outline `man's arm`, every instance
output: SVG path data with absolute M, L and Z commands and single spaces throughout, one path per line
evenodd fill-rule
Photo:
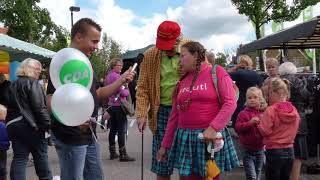
M 143 131 L 146 125 L 148 111 L 149 105 L 149 88 L 148 83 L 150 76 L 148 73 L 151 72 L 150 69 L 150 60 L 155 57 L 155 48 L 153 47 L 145 52 L 145 55 L 142 62 L 140 66 L 140 70 L 139 77 L 137 84 L 136 101 L 136 108 L 137 116 L 138 130 Z
M 140 66 L 140 70 L 139 77 L 137 84 L 136 100 L 137 106 L 137 116 L 138 118 L 141 117 L 147 118 L 147 114 L 149 106 L 149 90 L 148 82 L 150 77 L 149 73 L 151 72 L 150 69 L 150 62 L 152 58 L 155 58 L 153 54 L 154 54 L 155 49 L 153 47 L 146 52 L 143 60 Z

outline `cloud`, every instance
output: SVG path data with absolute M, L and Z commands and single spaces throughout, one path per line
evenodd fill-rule
M 157 26 L 165 17 L 159 14 L 154 14 L 152 18 L 138 17 L 133 11 L 128 9 L 124 9 L 116 5 L 113 0 L 101 0 L 99 7 L 97 11 L 98 22 L 102 25 L 104 33 L 105 32 L 111 37 L 120 43 L 125 50 L 130 49 L 134 49 L 144 47 L 154 42 L 153 38 L 156 31 Z
M 164 20 L 172 20 L 177 21 L 181 25 L 183 34 L 187 37 L 201 42 L 205 45 L 207 49 L 213 49 L 220 52 L 230 49 L 235 49 L 240 43 L 244 43 L 248 41 L 249 34 L 253 31 L 252 25 L 248 22 L 246 17 L 238 14 L 236 9 L 233 6 L 230 1 L 194 0 L 188 0 L 180 6 L 175 8 L 169 7 L 163 14 L 155 13 L 149 17 L 143 17 L 139 16 L 132 10 L 119 7 L 114 0 L 91 0 L 90 3 L 96 4 L 97 9 L 90 9 L 81 7 L 81 11 L 74 14 L 74 22 L 78 19 L 84 17 L 90 17 L 99 23 L 107 34 L 121 44 L 124 50 L 131 50 L 144 47 L 155 42 L 157 26 Z M 48 0 L 41 0 L 39 5 L 48 9 L 54 22 L 69 29 L 70 27 L 70 14 L 69 7 L 76 4 L 76 0 L 58 0 L 54 1 Z
M 239 44 L 247 42 L 248 37 L 250 33 L 253 29 L 251 23 L 249 23 L 246 17 L 242 15 L 239 15 L 237 11 L 230 1 L 226 1 L 218 0 L 220 1 L 204 0 L 200 1 L 196 0 L 189 0 L 181 7 L 183 8 L 179 9 L 177 21 L 181 23 L 184 34 L 188 37 L 195 40 L 199 41 L 203 43 L 207 49 L 214 49 L 215 52 L 223 52 L 226 50 L 236 49 Z
M 242 34 L 250 29 L 250 24 L 248 22 L 246 17 L 238 14 L 236 9 L 232 5 L 230 1 L 221 1 L 204 0 L 200 1 L 196 0 L 189 0 L 183 7 L 182 15 L 180 20 L 184 26 L 184 32 L 192 38 L 200 39 L 205 38 L 213 34 L 217 35 L 222 34 Z
M 51 19 L 57 24 L 62 26 L 66 28 L 67 29 L 71 29 L 71 13 L 69 9 L 69 7 L 73 6 L 77 6 L 76 1 L 77 0 L 54 0 L 56 1 L 48 0 L 41 0 L 38 4 L 40 7 L 45 8 L 49 11 Z M 92 18 L 93 19 L 97 19 L 96 10 L 83 7 L 79 7 L 81 8 L 79 12 L 74 12 L 73 15 L 73 21 L 75 22 L 81 18 L 86 17 Z M 89 0 L 88 4 L 89 3 L 93 4 L 97 4 L 99 0 Z
M 54 0 L 56 1 L 48 0 L 41 0 L 38 4 L 40 7 L 45 8 L 49 11 L 51 19 L 57 24 L 69 29 L 71 25 L 71 15 L 69 9 L 69 7 L 75 5 L 75 0 Z

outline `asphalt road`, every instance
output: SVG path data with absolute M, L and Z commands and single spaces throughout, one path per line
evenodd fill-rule
M 102 158 L 105 180 L 141 180 L 141 134 L 137 130 L 136 124 L 132 124 L 134 126 L 129 128 L 128 138 L 127 145 L 127 150 L 129 155 L 135 157 L 137 160 L 134 162 L 120 162 L 117 160 L 109 160 L 108 146 L 107 137 L 107 132 L 101 130 L 100 127 L 97 128 L 99 140 L 101 147 Z M 144 134 L 144 149 L 143 174 L 144 180 L 153 180 L 157 177 L 150 171 L 151 163 L 151 157 L 152 137 L 151 133 L 148 129 Z M 239 168 L 229 172 L 224 172 L 221 177 L 222 180 L 245 180 L 245 177 L 243 168 Z M 54 176 L 59 176 L 59 167 L 57 155 L 55 151 L 54 147 L 49 147 L 49 160 L 50 166 Z M 32 163 L 29 163 L 27 169 L 27 180 L 38 180 Z M 301 177 L 302 180 L 320 180 L 320 175 L 309 175 L 303 174 Z M 9 170 L 9 166 L 11 162 L 12 156 L 12 152 L 13 151 L 9 150 L 8 157 L 8 172 Z M 173 179 L 179 179 L 176 171 L 172 178 Z M 129 123 L 133 119 L 129 119 Z

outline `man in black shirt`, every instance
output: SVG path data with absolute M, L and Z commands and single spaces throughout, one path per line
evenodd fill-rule
M 10 81 L 6 80 L 5 76 L 3 75 L 5 74 L 0 73 L 0 104 L 5 105 L 3 106 L 7 106 L 7 98 L 8 92 L 10 85 Z
M 58 154 L 61 173 L 61 180 L 100 180 L 104 179 L 101 165 L 101 161 L 98 142 L 94 139 L 96 125 L 92 124 L 88 122 L 79 126 L 74 127 L 66 126 L 57 121 L 52 115 L 52 129 L 56 150 Z M 75 48 L 81 51 L 86 55 L 90 57 L 94 51 L 98 48 L 98 44 L 100 40 L 101 32 L 101 27 L 91 19 L 87 18 L 83 18 L 76 22 L 72 28 L 71 33 L 71 42 L 70 47 Z M 130 69 L 124 73 L 119 80 L 108 86 L 99 88 L 99 83 L 94 73 L 93 82 L 90 91 L 94 98 L 95 106 L 92 116 L 93 118 L 97 118 L 98 112 L 99 100 L 105 100 L 121 86 L 126 82 L 132 80 L 135 73 Z M 52 94 L 54 93 L 55 89 L 50 79 L 49 80 L 47 89 L 48 99 L 48 107 L 50 107 Z

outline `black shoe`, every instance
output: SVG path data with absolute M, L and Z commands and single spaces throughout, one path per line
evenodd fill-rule
M 124 162 L 135 161 L 135 158 L 129 156 L 126 151 L 125 147 L 121 147 L 123 148 L 119 148 L 120 155 L 119 160 L 119 161 Z
M 110 160 L 119 158 L 119 154 L 116 153 L 116 149 L 115 145 L 109 147 L 110 156 Z

